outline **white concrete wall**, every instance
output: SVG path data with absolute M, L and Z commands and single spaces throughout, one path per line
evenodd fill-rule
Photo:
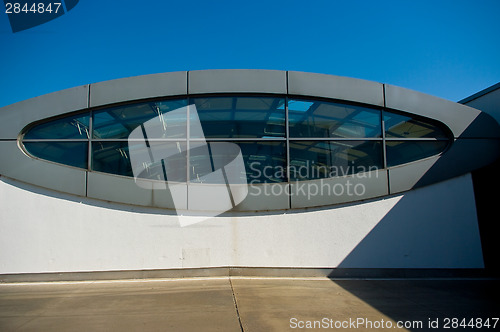
M 425 268 L 482 268 L 483 264 L 471 178 L 468 174 L 457 178 L 392 197 L 329 209 L 305 210 L 301 212 L 219 217 L 186 227 L 180 227 L 177 217 L 159 210 L 113 204 L 59 193 L 0 178 L 0 274 L 21 273 L 158 269 L 231 266 L 266 267 Z

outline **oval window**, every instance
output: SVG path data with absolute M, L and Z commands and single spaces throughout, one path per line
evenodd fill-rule
M 396 111 L 341 102 L 308 98 L 290 98 L 278 96 L 213 95 L 209 96 L 136 103 L 77 113 L 29 125 L 21 136 L 21 145 L 30 156 L 73 167 L 123 176 L 134 177 L 130 153 L 148 155 L 152 158 L 142 174 L 150 179 L 163 174 L 175 174 L 175 181 L 198 181 L 208 172 L 210 164 L 222 156 L 213 155 L 209 157 L 197 153 L 195 147 L 200 141 L 213 142 L 230 142 L 239 145 L 247 173 L 239 175 L 250 183 L 267 183 L 309 180 L 341 176 L 401 165 L 439 154 L 446 150 L 452 140 L 449 129 L 441 123 Z M 149 134 L 147 144 L 128 138 L 137 127 Z M 168 161 L 155 154 L 153 149 L 158 148 L 170 151 Z

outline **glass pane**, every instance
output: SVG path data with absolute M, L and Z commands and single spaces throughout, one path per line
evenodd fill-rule
M 411 162 L 438 154 L 445 150 L 448 144 L 448 141 L 423 141 L 404 140 L 400 141 L 386 141 L 386 147 L 387 163 L 388 167 L 394 166 Z
M 101 138 L 128 138 L 129 134 L 136 128 L 144 124 L 146 132 L 153 132 L 155 136 L 150 138 L 186 138 L 187 109 L 184 113 L 182 108 L 188 105 L 186 99 L 157 102 L 153 102 L 128 105 L 93 112 L 93 137 L 98 139 Z M 177 110 L 179 112 L 171 112 Z
M 80 114 L 54 120 L 37 125 L 28 130 L 24 136 L 24 139 L 85 139 L 89 138 L 89 114 Z
M 244 163 L 244 170 L 241 170 L 240 176 L 240 180 L 234 181 L 234 172 L 231 184 L 240 183 L 247 183 L 251 184 L 262 183 L 270 183 L 286 181 L 286 161 L 285 142 L 267 141 L 253 142 L 230 142 L 237 145 L 241 151 Z M 236 155 L 239 151 L 224 152 L 214 147 L 214 144 L 220 144 L 223 142 L 209 142 L 210 151 L 207 146 L 200 145 L 196 146 L 191 145 L 190 156 L 190 181 L 195 182 L 204 182 L 200 179 L 205 176 L 221 167 L 217 166 L 227 164 L 229 155 Z
M 342 176 L 379 169 L 383 168 L 382 153 L 382 141 L 292 141 L 290 144 L 290 174 L 291 180 L 307 180 Z
M 85 169 L 87 168 L 88 152 L 88 142 L 24 142 L 24 146 L 29 153 L 36 157 L 62 164 Z
M 419 119 L 415 119 L 408 116 L 392 113 L 384 112 L 384 123 L 386 132 L 385 134 L 387 138 L 448 138 L 448 136 L 443 128 L 434 121 L 430 120 L 424 121 Z
M 131 166 L 128 146 L 128 142 L 92 142 L 92 170 L 114 174 L 129 176 L 133 177 L 132 167 Z
M 284 98 L 258 97 L 210 97 L 208 98 L 192 98 L 192 102 L 196 108 L 199 120 L 205 137 L 210 138 L 250 138 L 273 137 L 285 137 L 285 119 Z M 200 138 L 201 136 L 200 130 L 197 130 L 196 115 L 193 114 L 194 108 L 192 108 L 190 120 L 191 122 L 191 137 Z
M 186 176 L 187 172 L 186 168 L 187 164 L 186 148 L 187 142 L 157 141 L 150 141 L 147 143 L 143 141 L 128 141 L 128 149 L 133 172 L 135 177 L 165 181 L 186 182 Z
M 336 103 L 307 100 L 290 99 L 288 104 L 289 124 L 289 129 L 290 137 L 319 138 L 335 137 L 342 138 L 366 138 L 381 137 L 381 111 L 358 106 L 347 105 Z
M 92 169 L 96 171 L 126 176 L 143 178 L 157 180 L 177 181 L 186 182 L 186 142 L 151 142 L 148 148 L 144 142 L 116 142 L 98 141 L 92 143 Z

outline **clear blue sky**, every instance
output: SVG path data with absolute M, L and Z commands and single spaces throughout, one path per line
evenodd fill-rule
M 146 0 L 140 1 L 81 0 L 75 8 L 59 18 L 35 28 L 12 34 L 4 9 L 0 14 L 0 107 L 25 99 L 75 86 L 117 78 L 154 73 L 184 70 L 238 68 L 293 70 L 348 76 L 397 85 L 455 101 L 459 100 L 500 81 L 500 0 L 433 0 L 355 1 L 315 0 L 259 1 L 216 0 L 194 1 Z

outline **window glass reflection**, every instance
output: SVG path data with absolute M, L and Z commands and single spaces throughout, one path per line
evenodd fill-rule
M 285 98 L 266 96 L 213 96 L 190 98 L 189 108 L 187 99 L 145 102 L 92 111 L 92 122 L 89 113 L 81 112 L 35 125 L 24 134 L 24 148 L 33 156 L 62 164 L 88 169 L 88 144 L 91 144 L 91 169 L 112 174 L 158 180 L 201 183 L 224 183 L 208 176 L 231 162 L 230 157 L 241 152 L 245 169 L 240 168 L 231 175 L 237 183 L 270 183 L 287 181 L 287 170 L 290 175 L 290 181 L 316 179 L 341 176 L 383 168 L 382 112 L 377 109 L 312 99 L 290 99 L 288 103 L 290 162 L 287 166 L 286 143 Z M 410 116 L 391 111 L 383 111 L 387 165 L 395 166 L 436 155 L 444 151 L 451 141 L 447 127 L 437 121 Z M 92 143 L 86 141 L 92 134 Z M 191 122 L 188 132 L 188 115 Z M 260 138 L 273 138 L 276 140 L 264 140 Z M 90 134 L 90 124 L 94 130 Z
M 241 141 L 237 142 L 230 142 L 241 149 L 245 171 L 238 174 L 232 174 L 231 179 L 231 184 L 244 183 L 254 184 L 263 183 L 273 183 L 286 181 L 286 155 L 285 142 L 275 141 Z M 209 142 L 208 146 L 196 145 L 190 151 L 190 181 L 200 183 L 204 182 L 203 177 L 221 168 L 222 165 L 227 165 L 229 161 L 227 150 L 223 153 L 222 149 L 214 148 L 214 144 L 221 144 L 221 142 Z M 211 181 L 211 183 L 220 183 Z
M 85 169 L 87 168 L 88 144 L 87 142 L 25 142 L 24 145 L 27 151 L 35 157 L 51 161 L 62 164 Z
M 366 138 L 381 137 L 381 111 L 358 106 L 320 101 L 294 99 L 290 99 L 288 104 L 289 124 L 290 137 L 321 138 Z
M 248 183 L 270 183 L 286 181 L 286 146 L 285 142 L 273 141 L 263 141 L 259 142 L 239 142 L 238 144 L 241 149 L 245 165 L 247 175 Z
M 384 123 L 386 132 L 385 134 L 387 138 L 448 138 L 448 136 L 443 128 L 436 123 L 430 120 L 425 121 L 396 113 L 384 112 Z
M 191 142 L 189 152 L 190 164 L 190 181 L 195 183 L 228 184 L 247 184 L 247 180 L 244 162 L 240 156 L 241 150 L 240 146 L 236 143 L 232 142 Z
M 448 145 L 448 141 L 417 141 L 409 140 L 393 141 L 386 141 L 387 167 L 389 167 L 403 164 L 436 155 L 444 151 Z
M 186 133 L 187 113 L 179 112 L 171 113 L 175 115 L 170 117 L 167 113 L 180 109 L 188 104 L 185 98 L 180 100 L 171 100 L 159 102 L 152 102 L 121 106 L 93 112 L 93 137 L 97 139 L 126 139 L 134 129 L 148 122 L 150 125 L 155 127 L 155 132 L 163 133 L 164 138 L 186 138 Z M 162 134 L 156 136 L 155 138 L 162 138 Z M 147 122 L 153 119 L 157 119 L 157 121 Z M 166 136 L 168 131 L 168 137 Z
M 92 142 L 92 170 L 119 175 L 129 176 L 133 177 L 133 173 L 130 161 L 130 156 L 128 146 L 128 142 Z
M 135 177 L 155 180 L 179 182 L 186 182 L 187 166 L 187 158 L 186 149 L 187 143 L 184 141 L 177 142 L 173 141 L 149 141 L 148 143 L 139 141 L 128 141 L 128 150 L 130 157 L 130 161 Z
M 152 142 L 149 147 L 142 142 L 128 142 L 122 141 L 118 142 L 100 141 L 96 141 L 92 143 L 92 169 L 96 171 L 126 176 L 134 177 L 132 161 L 137 172 L 136 177 L 154 180 L 161 180 L 186 182 L 186 142 Z M 131 152 L 137 158 L 131 159 Z M 145 158 L 138 159 L 141 155 Z M 154 156 L 152 160 L 150 156 Z
M 284 98 L 260 97 L 208 97 L 206 98 L 193 98 L 191 102 L 196 108 L 205 138 L 252 138 L 275 137 L 285 137 L 285 119 Z M 192 129 L 191 137 L 200 138 L 199 130 Z M 194 125 L 195 118 L 191 117 L 190 119 Z
M 290 174 L 291 180 L 307 180 L 343 176 L 380 169 L 383 167 L 382 150 L 382 141 L 292 141 L 290 144 Z
M 89 128 L 89 114 L 80 114 L 66 117 L 39 124 L 33 127 L 26 132 L 23 139 L 86 139 L 90 137 Z

